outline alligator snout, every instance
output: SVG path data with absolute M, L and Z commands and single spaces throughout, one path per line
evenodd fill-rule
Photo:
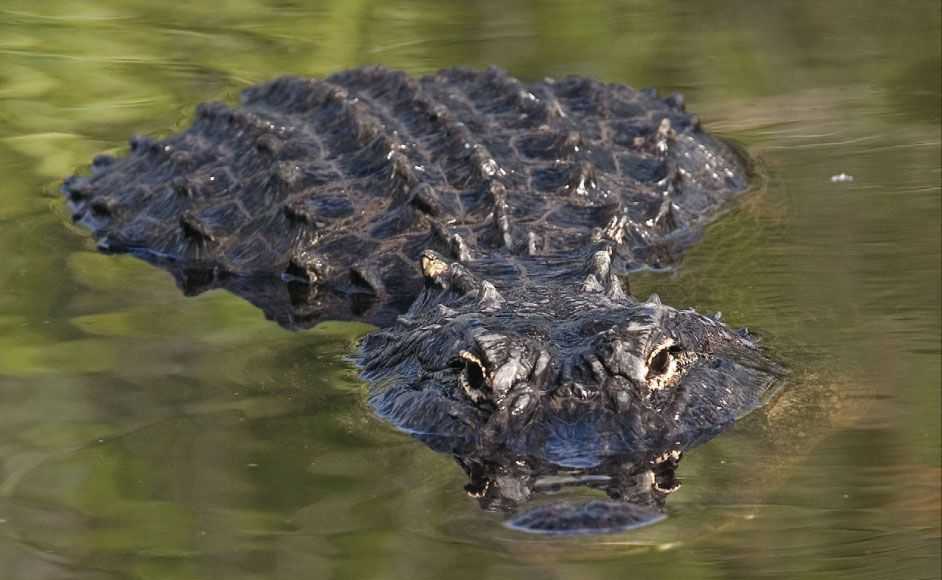
M 600 390 L 594 386 L 590 386 L 577 382 L 569 382 L 564 384 L 560 384 L 550 392 L 550 396 L 556 399 L 573 399 L 579 401 L 586 401 L 593 400 L 600 396 Z

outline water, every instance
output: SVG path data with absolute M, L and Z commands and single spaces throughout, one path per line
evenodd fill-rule
M 0 576 L 3 580 L 270 578 L 666 578 L 911 579 L 940 577 L 940 98 L 940 7 L 938 2 L 696 2 L 464 2 L 327 1 L 320 5 L 232 0 L 220 7 L 148 2 L 7 0 L 0 5 L 0 344 Z M 573 73 L 685 93 L 708 127 L 745 144 L 766 176 L 760 190 L 713 226 L 676 274 L 648 274 L 631 280 L 636 293 L 656 291 L 669 303 L 723 311 L 726 320 L 758 330 L 794 372 L 779 403 L 686 457 L 679 473 L 686 485 L 670 498 L 667 521 L 632 534 L 575 540 L 546 540 L 512 532 L 463 493 L 464 475 L 453 463 L 371 417 L 364 387 L 345 358 L 368 327 L 329 323 L 299 335 L 280 330 L 246 302 L 220 292 L 184 298 L 166 274 L 131 258 L 98 255 L 86 234 L 70 226 L 56 184 L 100 151 L 119 151 L 132 132 L 164 134 L 185 125 L 197 101 L 234 99 L 241 87 L 284 73 L 320 74 L 365 63 L 381 63 L 419 73 L 454 64 L 499 65 L 527 80 Z

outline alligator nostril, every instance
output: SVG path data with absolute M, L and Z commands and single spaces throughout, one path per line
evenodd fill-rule
M 554 397 L 559 398 L 568 398 L 572 396 L 572 383 L 564 383 L 558 385 L 551 393 Z
M 583 401 L 594 399 L 599 395 L 599 391 L 577 382 L 562 383 L 553 390 L 551 395 L 558 399 L 571 399 Z
M 577 383 L 573 385 L 572 393 L 574 397 L 580 400 L 587 400 L 593 397 L 594 392 L 588 389 L 582 384 Z

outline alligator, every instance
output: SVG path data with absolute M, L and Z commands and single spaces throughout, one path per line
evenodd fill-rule
M 62 188 L 75 221 L 91 230 L 101 251 L 133 254 L 168 270 L 187 295 L 221 287 L 245 298 L 282 326 L 301 330 L 326 319 L 360 319 L 379 327 L 360 341 L 355 359 L 370 387 L 369 401 L 377 415 L 440 452 L 452 454 L 470 478 L 466 489 L 484 508 L 514 512 L 507 525 L 526 531 L 561 533 L 620 531 L 659 520 L 664 515 L 664 498 L 679 484 L 673 474 L 685 449 L 707 441 L 767 400 L 782 371 L 747 331 L 730 329 L 719 318 L 631 296 L 626 274 L 637 269 L 671 269 L 711 222 L 750 186 L 750 164 L 737 148 L 705 131 L 677 93 L 668 96 L 576 76 L 525 83 L 496 68 L 480 71 L 457 68 L 418 78 L 379 66 L 343 71 L 321 80 L 287 77 L 245 89 L 237 108 L 218 103 L 201 104 L 189 129 L 162 139 L 132 137 L 127 156 L 96 156 L 88 173 L 67 178 Z M 563 484 L 604 490 L 609 499 L 523 508 Z

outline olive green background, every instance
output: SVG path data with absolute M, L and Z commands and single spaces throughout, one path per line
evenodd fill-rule
M 914 579 L 940 577 L 940 98 L 940 2 L 780 1 L 460 2 L 337 0 L 316 3 L 231 1 L 217 3 L 3 0 L 0 4 L 0 476 L 0 579 L 330 579 L 663 578 Z M 294 335 L 266 321 L 254 307 L 221 291 L 185 299 L 166 274 L 132 258 L 98 255 L 86 233 L 73 227 L 57 191 L 60 181 L 102 151 L 122 152 L 131 133 L 162 135 L 185 126 L 196 103 L 206 100 L 234 101 L 242 87 L 282 74 L 320 74 L 367 63 L 381 63 L 419 74 L 454 65 L 500 65 L 525 80 L 576 73 L 684 94 L 709 128 L 741 142 L 760 163 L 757 191 L 713 227 L 676 273 L 635 275 L 631 284 L 638 293 L 657 291 L 669 303 L 723 311 L 726 321 L 756 329 L 793 371 L 787 392 L 808 394 L 794 426 L 774 428 L 774 412 L 761 412 L 685 458 L 680 473 L 686 485 L 670 499 L 668 521 L 633 534 L 576 540 L 546 540 L 510 532 L 463 493 L 459 467 L 372 417 L 349 356 L 365 325 L 328 324 Z M 855 177 L 851 184 L 830 181 L 841 172 Z

